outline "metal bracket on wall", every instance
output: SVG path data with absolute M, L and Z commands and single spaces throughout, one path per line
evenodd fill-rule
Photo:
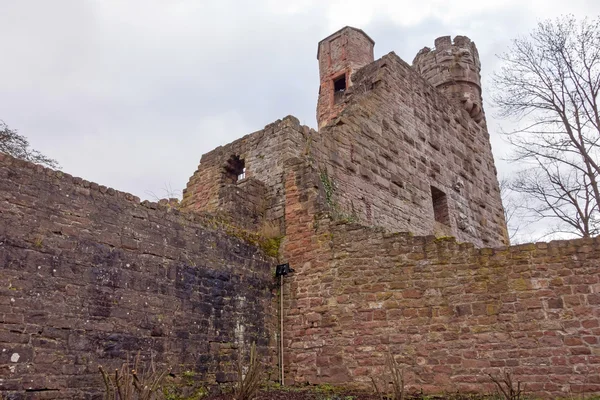
M 288 274 L 289 273 L 293 273 L 294 271 L 291 267 L 290 269 L 289 263 L 287 263 L 283 264 L 277 265 L 276 270 L 276 277 L 284 276 Z

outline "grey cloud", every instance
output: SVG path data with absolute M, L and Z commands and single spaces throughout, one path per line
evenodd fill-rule
M 197 166 L 201 154 L 262 127 L 276 119 L 292 113 L 303 123 L 314 127 L 318 82 L 316 43 L 332 31 L 324 2 L 318 2 L 293 14 L 275 13 L 263 2 L 221 1 L 217 2 L 182 0 L 175 1 L 55 0 L 0 0 L 0 35 L 5 39 L 0 44 L 0 53 L 5 61 L 0 64 L 0 118 L 29 138 L 34 147 L 59 160 L 66 172 L 145 197 L 151 192 L 161 195 L 165 184 L 181 190 Z M 516 31 L 531 29 L 532 16 L 521 16 L 513 9 L 498 13 L 465 18 L 448 25 L 430 18 L 413 27 L 400 27 L 381 15 L 362 28 L 376 41 L 376 57 L 393 50 L 409 63 L 420 48 L 433 45 L 434 38 L 441 35 L 466 34 L 476 41 L 481 54 L 485 77 L 497 64 L 493 54 L 505 45 Z M 502 144 L 493 143 L 496 154 L 503 153 Z

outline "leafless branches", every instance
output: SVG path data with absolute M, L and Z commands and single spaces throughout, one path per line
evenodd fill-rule
M 14 157 L 35 163 L 44 165 L 51 168 L 60 169 L 60 167 L 57 161 L 48 157 L 47 157 L 38 151 L 30 148 L 30 144 L 26 137 L 21 135 L 15 130 L 10 128 L 0 119 L 0 152 L 6 153 Z
M 524 388 L 521 387 L 521 382 L 517 381 L 516 387 L 512 379 L 511 373 L 505 370 L 500 378 L 492 376 L 491 374 L 488 374 L 493 383 L 494 383 L 505 400 L 519 400 L 523 399 L 523 394 Z
M 508 230 L 510 243 L 514 243 L 519 234 L 523 225 L 523 221 L 520 217 L 520 212 L 522 209 L 522 205 L 519 200 L 519 195 L 512 190 L 511 187 L 512 182 L 507 178 L 502 178 L 499 180 L 500 190 L 504 211 L 504 215 Z
M 250 351 L 250 357 L 246 373 L 244 374 L 243 368 L 241 360 L 238 364 L 238 384 L 235 391 L 235 400 L 250 400 L 255 397 L 261 382 L 262 366 L 257 356 L 256 348 L 256 344 L 253 342 Z
M 521 209 L 526 210 L 531 220 L 536 221 L 547 219 L 558 221 L 551 229 L 549 234 L 560 233 L 571 233 L 581 237 L 593 237 L 599 233 L 600 223 L 597 219 L 596 200 L 587 176 L 578 170 L 565 168 L 557 162 L 551 162 L 547 164 L 520 172 L 512 183 L 512 188 L 517 192 L 525 195 L 526 199 L 521 205 Z
M 404 370 L 400 368 L 400 367 L 391 352 L 388 352 L 386 360 L 387 368 L 390 373 L 391 377 L 392 387 L 394 395 L 393 400 L 403 400 L 404 398 L 405 385 L 404 382 Z
M 517 118 L 521 124 L 519 129 L 505 134 L 514 149 L 513 160 L 526 164 L 526 168 L 512 184 L 511 189 L 526 196 L 529 201 L 528 208 L 535 218 L 551 218 L 559 222 L 558 228 L 584 237 L 597 234 L 597 222 L 600 211 L 600 191 L 598 182 L 600 175 L 600 113 L 598 99 L 600 88 L 600 19 L 578 21 L 571 15 L 553 21 L 549 20 L 538 24 L 537 28 L 527 37 L 514 40 L 509 51 L 500 57 L 506 64 L 494 77 L 494 100 L 501 112 L 501 116 Z
M 384 397 L 379 388 L 374 378 L 372 376 L 370 377 L 375 394 L 377 395 L 380 400 L 384 400 Z
M 99 370 L 103 378 L 105 389 L 104 400 L 151 400 L 159 398 L 162 394 L 161 390 L 163 382 L 170 370 L 157 371 L 153 362 L 150 363 L 150 367 L 146 370 L 140 371 L 140 357 L 139 353 L 135 356 L 133 367 L 128 362 L 123 364 L 121 368 L 114 371 L 114 374 L 110 374 L 105 371 L 102 366 L 99 366 Z
M 392 353 L 388 352 L 386 355 L 385 363 L 387 372 L 390 376 L 383 379 L 389 378 L 392 387 L 393 395 L 390 399 L 397 400 L 403 400 L 405 396 L 405 391 L 404 370 L 399 366 Z M 371 381 L 375 392 L 381 400 L 385 397 L 377 384 L 375 379 L 371 376 Z M 387 384 L 384 379 L 384 392 L 387 388 Z

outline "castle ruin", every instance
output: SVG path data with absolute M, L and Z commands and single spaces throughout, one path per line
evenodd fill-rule
M 547 398 L 600 391 L 600 238 L 510 246 L 482 102 L 479 57 L 474 42 L 463 36 L 437 38 L 434 49 L 423 48 L 410 66 L 392 52 L 374 61 L 374 41 L 361 30 L 347 26 L 319 42 L 317 56 L 320 74 L 316 132 L 290 116 L 203 155 L 178 204 L 141 202 L 132 195 L 0 154 L 0 379 L 0 392 L 16 398 L 90 398 L 102 387 L 96 365 L 120 365 L 130 352 L 139 351 L 162 364 L 175 366 L 174 374 L 193 369 L 207 382 L 225 383 L 235 381 L 234 361 L 255 341 L 273 371 L 285 370 L 285 382 L 365 385 L 385 371 L 385 355 L 390 351 L 405 368 L 408 387 L 430 393 L 459 390 L 476 392 L 489 391 L 487 373 L 497 374 L 507 367 L 531 392 Z M 273 278 L 275 265 L 287 262 L 296 271 L 284 278 L 283 326 L 279 326 L 278 281 Z
M 506 227 L 495 168 L 482 106 L 479 57 L 475 46 L 467 37 L 457 37 L 453 43 L 449 37 L 438 38 L 435 51 L 427 48 L 420 51 L 411 67 L 393 53 L 373 61 L 374 41 L 361 30 L 346 27 L 324 39 L 318 45 L 320 80 L 317 110 L 318 132 L 299 124 L 296 118 L 289 117 L 202 156 L 200 164 L 184 191 L 183 208 L 222 213 L 248 228 L 257 229 L 256 223 L 271 222 L 278 225 L 285 235 L 285 195 L 282 178 L 287 160 L 297 157 L 308 159 L 328 186 L 327 201 L 336 214 L 368 226 L 378 226 L 390 231 L 407 231 L 417 235 L 435 234 L 455 237 L 460 241 L 494 247 L 508 244 Z

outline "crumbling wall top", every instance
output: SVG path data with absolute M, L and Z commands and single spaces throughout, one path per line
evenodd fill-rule
M 328 36 L 320 41 L 319 40 L 317 51 L 317 59 L 319 59 L 320 50 L 321 48 L 321 44 L 330 40 L 334 37 L 337 36 L 341 35 L 344 31 L 354 31 L 358 32 L 368 39 L 374 47 L 375 41 L 367 34 L 362 30 L 360 29 L 349 26 L 346 26 Z

